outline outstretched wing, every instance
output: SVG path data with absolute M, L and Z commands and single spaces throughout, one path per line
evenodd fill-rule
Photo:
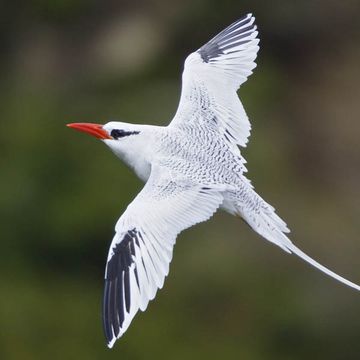
M 179 106 L 174 118 L 170 125 L 185 128 L 200 127 L 204 130 L 212 129 L 224 137 L 227 142 L 237 145 L 246 146 L 250 133 L 251 125 L 236 92 L 240 86 L 252 72 L 256 66 L 255 61 L 259 47 L 255 22 L 255 19 L 250 13 L 228 27 L 195 52 L 191 53 L 186 60 L 182 80 L 182 91 Z
M 143 189 L 129 206 L 116 225 L 116 233 L 110 247 L 105 274 L 105 286 L 103 304 L 103 322 L 106 339 L 109 347 L 124 333 L 138 310 L 145 310 L 149 301 L 154 298 L 158 288 L 162 288 L 165 277 L 168 273 L 174 244 L 178 233 L 195 224 L 206 220 L 212 216 L 224 199 L 218 191 L 192 184 L 187 180 L 183 180 L 172 177 L 168 170 L 157 166 L 153 166 L 150 178 Z

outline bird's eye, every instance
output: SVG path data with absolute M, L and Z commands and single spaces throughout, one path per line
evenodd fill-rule
M 124 131 L 122 130 L 117 129 L 113 129 L 110 134 L 114 139 L 117 139 L 121 137 L 126 136 Z
M 119 129 L 113 129 L 110 134 L 115 140 L 119 139 L 119 138 L 131 135 L 139 134 L 139 131 L 126 131 Z

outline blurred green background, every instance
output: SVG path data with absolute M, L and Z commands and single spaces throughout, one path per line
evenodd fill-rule
M 260 194 L 277 208 L 292 230 L 291 239 L 307 253 L 355 282 L 360 282 L 359 197 L 360 163 L 359 83 L 360 79 L 360 4 L 358 0 L 336 1 L 185 0 L 179 1 L 152 0 L 126 1 L 62 0 L 0 1 L 0 216 L 1 221 L 0 284 L 0 358 L 5 360 L 26 359 L 330 359 L 360 359 L 360 295 L 261 239 L 239 220 L 220 212 L 211 221 L 186 231 L 178 238 L 169 278 L 146 312 L 138 314 L 126 334 L 111 351 L 106 348 L 101 326 L 101 308 L 104 266 L 115 222 L 143 185 L 101 142 L 65 128 L 67 122 L 106 122 L 111 119 L 165 125 L 170 121 L 177 107 L 183 62 L 187 54 L 198 48 L 219 31 L 249 11 L 254 13 L 259 28 L 261 45 L 255 73 L 239 92 L 254 127 L 248 148 L 241 151 L 248 160 L 249 175 Z

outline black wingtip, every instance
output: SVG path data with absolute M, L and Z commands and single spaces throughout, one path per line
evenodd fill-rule
M 117 339 L 113 338 L 109 341 L 107 341 L 107 344 L 106 344 L 109 349 L 112 349 L 115 343 L 115 340 Z
M 104 333 L 108 348 L 111 348 L 120 334 L 123 327 L 126 315 L 130 313 L 131 305 L 131 287 L 135 285 L 139 287 L 139 280 L 135 266 L 133 270 L 135 274 L 136 284 L 130 284 L 130 268 L 134 265 L 135 249 L 134 242 L 138 244 L 138 236 L 141 236 L 140 232 L 135 228 L 126 232 L 121 240 L 111 249 L 112 255 L 108 261 L 105 276 L 105 283 L 102 310 L 102 315 Z
M 230 25 L 218 34 L 204 45 L 197 51 L 200 55 L 203 61 L 207 63 L 216 58 L 222 55 L 227 51 L 236 46 L 244 44 L 250 42 L 249 36 L 256 31 L 255 19 L 252 14 L 253 13 L 248 13 Z

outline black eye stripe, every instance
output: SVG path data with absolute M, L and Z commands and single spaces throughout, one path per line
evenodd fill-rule
M 127 136 L 132 135 L 138 134 L 141 132 L 137 131 L 126 131 L 119 129 L 113 129 L 110 134 L 114 139 L 116 139 Z

